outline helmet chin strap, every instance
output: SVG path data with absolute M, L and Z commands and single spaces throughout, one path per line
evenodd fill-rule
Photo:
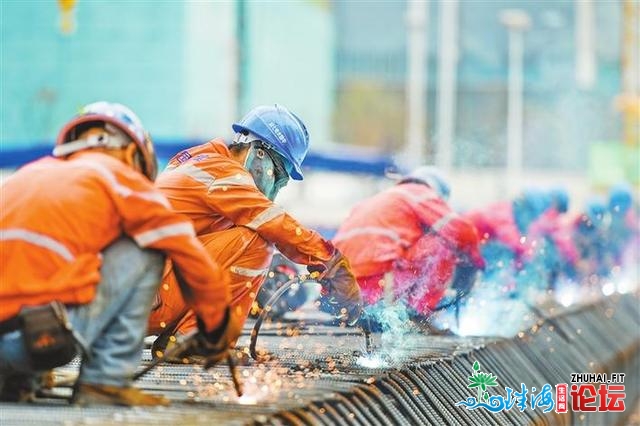
M 53 156 L 58 157 L 64 157 L 73 153 L 90 148 L 103 147 L 109 149 L 118 149 L 126 147 L 132 142 L 128 136 L 122 131 L 108 122 L 101 131 L 90 135 L 86 137 L 58 145 L 53 150 Z

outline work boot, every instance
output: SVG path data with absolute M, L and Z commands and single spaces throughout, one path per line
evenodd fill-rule
M 83 406 L 88 405 L 103 405 L 138 406 L 167 406 L 171 403 L 168 399 L 160 395 L 147 394 L 134 387 L 122 387 L 106 385 L 81 383 L 75 389 L 72 401 L 75 404 Z

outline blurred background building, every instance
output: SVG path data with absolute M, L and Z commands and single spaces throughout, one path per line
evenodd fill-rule
M 354 202 L 389 183 L 380 178 L 391 161 L 404 168 L 423 162 L 438 164 L 452 175 L 454 203 L 463 209 L 484 204 L 529 186 L 565 185 L 578 201 L 623 179 L 639 185 L 638 101 L 640 4 L 636 1 L 557 0 L 549 3 L 530 0 L 461 1 L 457 0 L 355 1 L 304 0 L 298 1 L 142 1 L 63 0 L 57 1 L 2 0 L 2 54 L 0 167 L 12 168 L 48 150 L 58 128 L 82 105 L 102 98 L 127 104 L 139 114 L 166 157 L 183 147 L 216 136 L 230 136 L 230 124 L 255 104 L 280 102 L 299 114 L 308 125 L 315 154 L 308 162 L 313 171 L 301 186 L 292 185 L 281 199 L 312 224 L 334 226 Z

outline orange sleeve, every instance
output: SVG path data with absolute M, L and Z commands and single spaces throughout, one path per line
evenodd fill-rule
M 426 192 L 423 186 L 417 193 L 414 189 L 414 199 L 413 203 L 417 203 L 416 208 L 416 212 L 422 223 L 426 225 L 427 229 L 435 233 L 454 249 L 469 256 L 470 260 L 478 267 L 484 267 L 484 262 L 479 251 L 479 238 L 475 227 L 470 221 L 463 218 L 450 207 L 445 201 L 438 197 L 433 197 L 425 196 Z
M 315 231 L 306 228 L 279 206 L 268 199 L 257 188 L 250 173 L 245 170 L 239 163 L 224 156 L 218 155 L 200 159 L 192 159 L 167 170 L 165 173 L 187 175 L 192 182 L 189 186 L 192 197 L 196 198 L 210 210 L 226 218 L 238 226 L 243 226 L 255 231 L 265 240 L 275 245 L 288 258 L 297 263 L 308 265 L 322 264 L 332 257 L 334 246 L 324 239 Z
M 181 273 L 189 287 L 190 294 L 183 294 L 186 300 L 191 303 L 198 316 L 203 320 L 208 331 L 218 327 L 221 314 L 231 300 L 230 290 L 217 265 L 212 261 L 195 235 L 192 223 L 184 216 L 173 211 L 167 199 L 146 179 L 134 172 L 123 168 L 117 175 L 119 186 L 113 195 L 115 204 L 120 214 L 124 232 L 135 240 L 139 246 L 164 251 Z
M 253 184 L 231 186 L 225 191 L 213 191 L 207 200 L 210 207 L 231 220 L 237 225 L 244 226 L 257 232 L 262 238 L 272 243 L 288 258 L 297 263 L 308 265 L 322 264 L 328 260 L 333 253 L 333 246 L 316 232 L 305 227 L 279 206 L 265 197 Z

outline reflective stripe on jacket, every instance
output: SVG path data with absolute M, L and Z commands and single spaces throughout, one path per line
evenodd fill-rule
M 303 226 L 280 207 L 265 197 L 257 188 L 250 173 L 238 162 L 232 158 L 228 148 L 220 138 L 214 140 L 181 152 L 172 158 L 166 169 L 158 178 L 156 185 L 168 198 L 174 209 L 190 218 L 194 223 L 197 235 L 203 235 L 237 226 L 242 226 L 257 232 L 264 240 L 275 245 L 287 257 L 297 263 L 308 265 L 324 264 L 333 254 L 333 246 L 322 238 L 318 233 Z
M 403 257 L 407 251 L 427 232 L 431 232 L 445 245 L 456 251 L 466 253 L 476 264 L 482 265 L 482 260 L 478 251 L 478 236 L 473 226 L 454 212 L 429 186 L 417 183 L 403 183 L 388 189 L 358 204 L 343 223 L 332 241 L 341 252 L 348 258 L 357 277 L 382 274 L 391 270 L 393 262 Z
M 142 247 L 164 251 L 182 271 L 198 299 L 196 310 L 200 309 L 205 317 L 217 312 L 230 301 L 230 293 L 217 268 L 194 235 L 193 225 L 184 217 L 172 211 L 167 200 L 146 178 L 115 158 L 98 152 L 82 151 L 66 159 L 47 157 L 25 166 L 9 178 L 1 188 L 0 213 L 0 321 L 16 314 L 22 306 L 44 303 L 56 299 L 68 304 L 83 304 L 92 301 L 100 276 L 100 252 L 124 233 L 132 238 Z M 214 292 L 211 285 L 217 286 Z

